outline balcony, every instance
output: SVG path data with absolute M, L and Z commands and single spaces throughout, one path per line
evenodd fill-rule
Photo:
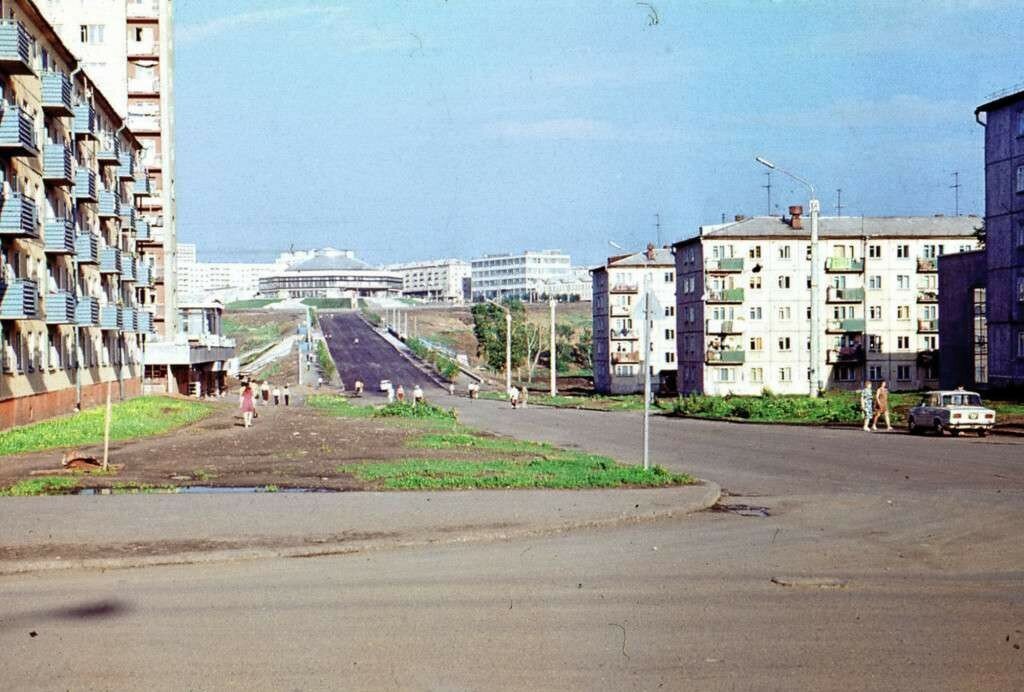
M 120 217 L 120 201 L 116 192 L 108 190 L 100 190 L 98 194 L 98 216 L 102 218 Z
M 830 286 L 827 291 L 827 302 L 834 303 L 858 303 L 864 300 L 864 288 L 841 288 Z
M 127 19 L 137 19 L 150 20 L 155 21 L 159 19 L 159 0 L 149 0 L 149 2 L 131 2 L 127 3 Z
M 100 307 L 99 314 L 99 325 L 102 330 L 119 330 L 122 326 L 122 310 L 119 306 L 112 304 L 108 304 Z
M 938 319 L 919 319 L 917 331 L 925 333 L 938 333 Z
M 0 283 L 0 291 L 2 291 L 2 298 L 0 298 L 0 319 L 13 319 L 17 320 L 34 319 L 38 318 L 38 290 L 36 282 L 30 279 L 18 278 L 6 284 Z
M 741 350 L 723 350 L 709 349 L 706 354 L 706 361 L 708 364 L 725 365 L 742 365 L 745 361 L 745 351 Z
M 833 319 L 826 322 L 826 331 L 830 333 L 863 333 L 865 329 L 865 319 Z
M 639 286 L 635 284 L 618 284 L 611 286 L 610 293 L 621 294 L 635 294 L 639 292 Z
M 141 41 L 128 41 L 127 52 L 129 58 L 159 58 L 160 45 L 158 41 L 152 40 L 145 40 Z
M 119 274 L 122 269 L 122 262 L 121 253 L 118 248 L 107 246 L 100 249 L 100 273 L 115 274 Z
M 120 145 L 116 137 L 105 135 L 102 143 L 96 152 L 96 158 L 99 163 L 104 164 L 120 164 Z
M 137 287 L 142 288 L 148 288 L 152 286 L 152 271 L 149 264 L 143 261 L 140 261 L 137 268 L 135 282 Z
M 123 180 L 133 180 L 135 169 L 134 158 L 130 152 L 121 152 L 119 156 L 118 177 Z
M 122 224 L 122 230 L 126 232 L 134 229 L 136 221 L 136 212 L 134 207 L 126 203 L 121 205 L 120 210 L 120 217 Z
M 74 196 L 77 201 L 94 203 L 98 201 L 96 175 L 93 171 L 85 167 L 79 167 L 75 173 Z
M 745 329 L 745 324 L 744 320 L 734 320 L 706 319 L 706 333 L 722 335 L 729 334 L 742 334 Z
M 609 334 L 611 340 L 634 340 L 639 339 L 638 331 L 627 329 L 616 330 L 612 329 Z
M 122 330 L 126 332 L 137 332 L 137 312 L 135 308 L 131 307 L 124 307 L 121 311 Z
M 630 317 L 632 313 L 632 306 L 626 305 L 611 305 L 609 308 L 609 315 L 612 317 Z
M 129 78 L 128 83 L 128 94 L 142 96 L 158 96 L 160 92 L 160 80 L 152 78 Z
M 43 74 L 41 81 L 41 104 L 44 111 L 58 117 L 69 117 L 74 115 L 72 104 L 72 87 L 69 77 L 61 72 L 49 71 Z
M 44 221 L 43 228 L 45 252 L 51 254 L 74 254 L 76 250 L 73 221 L 67 218 L 51 218 Z
M 865 356 L 863 347 L 860 345 L 853 345 L 830 349 L 827 352 L 827 362 L 830 364 L 854 364 L 863 362 Z
M 920 273 L 935 273 L 938 269 L 938 258 L 917 258 L 917 271 Z
M 740 257 L 732 257 L 734 258 L 709 259 L 705 261 L 705 270 L 710 273 L 735 273 L 742 272 L 744 268 L 744 258 Z
M 94 140 L 98 139 L 97 130 L 97 120 L 94 108 L 89 103 L 81 103 L 74 107 L 73 131 L 76 137 L 80 139 L 89 139 Z
M 99 248 L 97 236 L 90 233 L 85 233 L 77 236 L 75 240 L 75 251 L 76 261 L 80 264 L 97 264 L 99 261 Z
M 121 269 L 121 282 L 136 282 L 136 261 L 134 256 L 128 255 L 122 256 Z
M 40 152 L 35 136 L 35 129 L 32 117 L 19 107 L 8 102 L 4 102 L 0 111 L 0 154 L 13 157 L 37 157 Z
M 917 303 L 938 303 L 938 293 L 936 289 L 923 289 L 918 291 L 917 296 Z
M 141 171 L 136 171 L 136 174 L 134 178 L 133 195 L 137 197 L 147 196 L 151 194 L 151 188 L 147 172 L 145 170 Z
M 39 235 L 37 207 L 33 201 L 19 193 L 11 192 L 2 202 L 0 209 L 0 237 L 22 237 L 38 239 Z
M 851 272 L 858 273 L 864 271 L 864 260 L 844 257 L 829 257 L 826 261 L 826 271 L 839 273 L 846 272 Z
M 136 240 L 139 241 L 145 241 L 150 240 L 150 226 L 147 220 L 140 217 L 135 220 Z
M 99 326 L 100 318 L 100 307 L 97 299 L 89 296 L 79 298 L 75 311 L 75 321 L 78 326 L 85 327 L 95 327 Z
M 153 322 L 153 315 L 149 312 L 140 310 L 137 314 L 137 332 L 141 334 L 151 334 L 155 332 Z
M 32 55 L 32 37 L 21 22 L 11 19 L 2 19 L 0 23 L 0 71 L 13 75 L 27 75 L 34 74 Z
M 160 117 L 156 115 L 146 114 L 130 114 L 128 117 L 128 126 L 134 134 L 157 133 L 161 130 L 160 123 Z
M 67 291 L 57 291 L 59 292 L 49 293 L 45 296 L 45 311 L 46 323 L 51 325 L 68 324 L 74 324 L 76 321 L 76 304 L 74 295 Z
M 641 353 L 633 351 L 635 352 L 613 352 L 610 354 L 612 364 L 638 364 L 641 362 L 640 357 Z
M 713 290 L 707 290 L 707 297 L 706 301 L 709 303 L 742 303 L 745 297 L 744 288 L 731 288 L 717 291 Z
M 940 351 L 936 349 L 931 350 L 922 350 L 917 352 L 916 362 L 919 367 L 932 367 L 937 368 L 939 365 Z
M 44 182 L 55 185 L 69 185 L 74 181 L 73 168 L 73 161 L 70 148 L 60 144 L 47 142 L 44 147 L 43 156 L 43 176 Z

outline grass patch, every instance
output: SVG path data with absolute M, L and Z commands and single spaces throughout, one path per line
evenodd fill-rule
M 454 381 L 460 370 L 458 363 L 450 358 L 439 352 L 428 348 L 426 344 L 420 340 L 415 338 L 410 338 L 406 340 L 406 344 L 413 353 L 421 360 L 432 365 L 443 378 L 449 381 Z
M 321 371 L 326 381 L 330 382 L 334 377 L 336 373 L 336 368 L 334 362 L 324 341 L 317 341 L 317 360 Z
M 834 391 L 817 398 L 795 395 L 777 396 L 768 394 L 760 396 L 715 396 L 693 395 L 677 398 L 671 405 L 671 414 L 691 417 L 747 420 L 759 422 L 816 424 L 831 423 L 859 423 L 863 420 L 860 408 L 860 392 Z M 907 410 L 918 403 L 921 393 L 890 393 L 891 417 L 894 424 L 905 422 Z
M 306 298 L 301 301 L 302 304 L 318 309 L 349 309 L 353 308 L 351 299 L 347 298 Z
M 344 418 L 373 418 L 375 411 L 375 407 L 366 405 L 354 405 L 346 397 L 335 395 L 315 394 L 306 398 L 307 405 L 329 415 Z
M 214 410 L 211 406 L 200 402 L 156 396 L 145 396 L 114 404 L 112 410 L 111 439 L 116 441 L 134 439 L 159 434 L 193 423 L 206 417 Z M 105 407 L 101 406 L 84 410 L 79 413 L 5 431 L 0 434 L 0 456 L 37 451 L 54 448 L 84 446 L 102 442 Z
M 559 395 L 553 396 L 531 392 L 528 397 L 528 404 L 558 407 L 563 408 L 575 408 L 591 410 L 616 411 L 637 411 L 643 409 L 643 397 L 639 395 L 602 395 L 580 396 Z M 507 399 L 502 392 L 494 391 L 480 392 L 480 398 L 503 401 Z M 651 406 L 655 409 L 666 408 L 665 400 L 656 400 Z
M 380 406 L 352 404 L 346 397 L 335 395 L 313 395 L 307 398 L 307 405 L 337 417 L 350 418 L 399 418 L 455 422 L 457 417 L 454 409 L 447 409 L 428 403 L 414 404 L 408 401 L 400 402 L 396 401 L 390 404 Z
M 407 442 L 407 446 L 412 448 L 431 449 L 437 450 L 459 448 L 470 448 L 514 454 L 552 455 L 558 453 L 558 449 L 548 444 L 501 437 L 489 437 L 467 432 L 438 432 L 424 434 L 412 439 Z
M 79 483 L 75 477 L 61 476 L 43 476 L 20 481 L 5 489 L 0 489 L 0 496 L 33 496 L 59 494 L 75 489 Z
M 279 299 L 248 299 L 250 300 L 245 300 L 230 302 L 225 305 L 225 310 L 237 310 L 258 309 L 263 308 L 274 303 L 279 302 Z
M 375 417 L 393 417 L 419 419 L 428 419 L 453 422 L 458 418 L 454 409 L 447 409 L 428 403 L 414 404 L 408 401 L 400 402 L 396 401 L 374 410 Z

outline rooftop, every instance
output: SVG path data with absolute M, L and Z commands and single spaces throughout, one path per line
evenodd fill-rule
M 1019 83 L 1012 86 L 993 93 L 988 96 L 986 101 L 975 109 L 975 114 L 989 111 L 1006 104 L 1024 98 L 1024 83 Z
M 819 238 L 861 239 L 865 237 L 910 238 L 924 238 L 939 237 L 960 238 L 971 237 L 982 221 L 978 216 L 918 216 L 862 217 L 819 217 Z M 810 219 L 804 214 L 801 230 L 792 228 L 786 219 L 774 216 L 758 216 L 723 224 L 701 226 L 699 236 L 703 238 L 810 238 Z M 676 242 L 677 245 L 694 239 L 689 238 Z

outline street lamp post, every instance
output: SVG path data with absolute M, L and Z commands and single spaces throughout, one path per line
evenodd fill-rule
M 550 314 L 550 339 L 549 354 L 550 378 L 550 396 L 557 396 L 556 368 L 556 312 L 556 301 L 553 297 L 549 298 Z
M 810 296 L 810 344 L 809 397 L 816 398 L 822 389 L 820 360 L 821 346 L 821 304 L 819 292 L 820 279 L 818 225 L 820 206 L 814 185 L 808 181 L 788 171 L 757 155 L 754 160 L 768 168 L 776 170 L 804 185 L 810 191 L 809 208 L 811 217 L 810 240 L 811 251 Z

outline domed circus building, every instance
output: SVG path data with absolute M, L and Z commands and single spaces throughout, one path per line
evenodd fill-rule
M 403 278 L 400 272 L 375 268 L 356 258 L 351 250 L 337 250 L 328 248 L 316 251 L 312 256 L 288 265 L 283 271 L 259 278 L 259 292 L 262 296 L 278 298 L 321 298 L 396 297 L 400 295 L 403 287 Z

